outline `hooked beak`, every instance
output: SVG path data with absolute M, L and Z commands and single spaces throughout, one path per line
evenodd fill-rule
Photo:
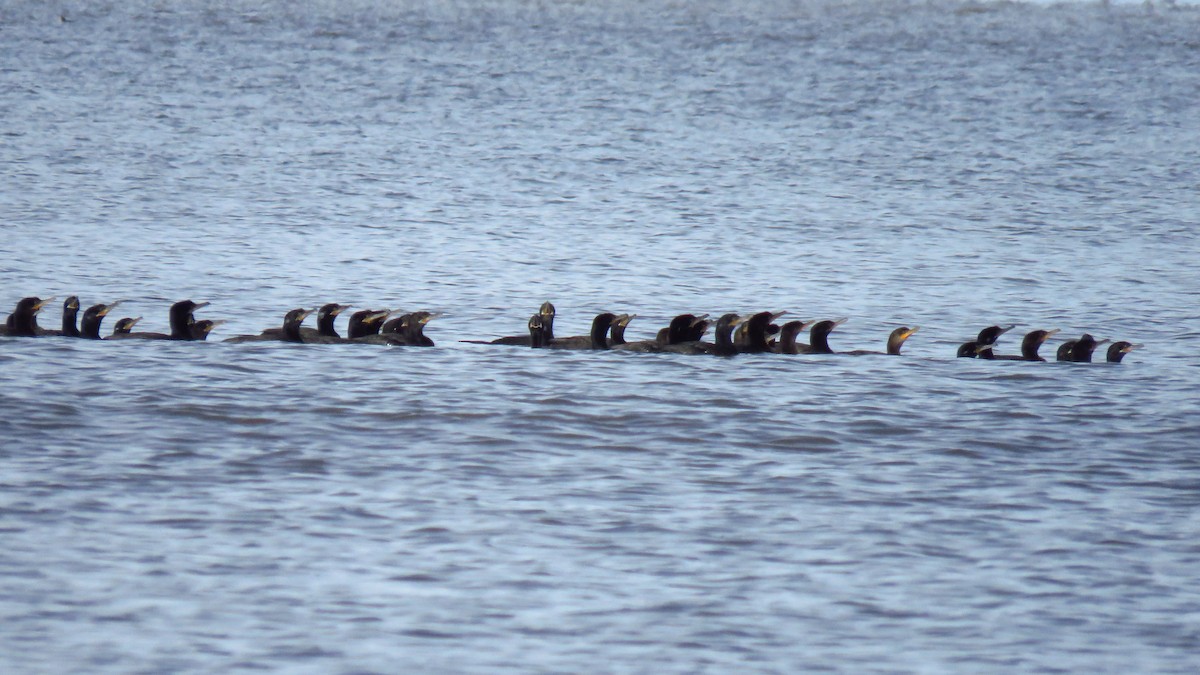
M 209 306 L 211 302 L 206 301 L 202 302 L 196 303 L 192 309 L 194 311 Z
M 35 314 L 40 311 L 48 304 L 54 301 L 57 297 L 53 296 L 52 297 L 41 300 L 41 302 L 35 305 L 33 310 Z

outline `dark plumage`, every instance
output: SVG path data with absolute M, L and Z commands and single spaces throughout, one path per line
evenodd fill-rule
M 1058 328 L 1052 330 L 1035 330 L 1026 334 L 1022 341 L 1021 350 L 1021 355 L 996 355 L 993 357 L 997 360 L 1040 361 L 1046 360 L 1038 354 L 1039 350 L 1046 340 L 1059 332 Z
M 1098 341 L 1090 334 L 1084 333 L 1079 339 L 1068 341 L 1059 347 L 1056 356 L 1058 361 L 1081 362 L 1091 362 L 1093 353 L 1096 348 L 1109 341 L 1107 339 Z
M 900 355 L 904 344 L 909 337 L 919 330 L 919 327 L 899 327 L 890 332 L 886 345 L 886 351 L 882 352 L 867 350 L 854 350 L 841 353 L 855 356 L 864 355 Z
M 994 359 L 993 349 L 1000 336 L 1014 328 L 1015 324 L 1004 327 L 994 325 L 982 329 L 975 340 L 964 343 L 959 347 L 957 353 L 958 357 L 989 359 Z
M 80 337 L 88 339 L 101 339 L 100 330 L 103 319 L 116 307 L 120 304 L 120 301 L 109 304 L 97 304 L 90 307 L 85 310 L 80 323 Z
M 190 328 L 190 340 L 195 341 L 205 341 L 210 333 L 217 327 L 226 323 L 226 320 L 209 320 L 205 320 L 195 321 Z
M 265 331 L 257 335 L 240 335 L 228 338 L 223 342 L 236 343 L 259 342 L 267 341 L 272 342 L 281 342 L 301 343 L 305 342 L 301 329 L 301 324 L 314 310 L 299 308 L 288 311 L 285 315 L 282 326 L 275 332 L 269 333 Z
M 828 342 L 828 337 L 833 330 L 846 322 L 849 318 L 841 318 L 834 320 L 823 320 L 812 323 L 810 330 L 810 343 L 806 345 L 801 343 L 796 344 L 797 352 L 803 354 L 835 354 Z
M 704 319 L 691 314 L 680 314 L 673 318 L 667 327 L 659 330 L 655 338 L 651 340 L 641 340 L 613 345 L 611 348 L 626 351 L 651 352 L 660 352 L 668 345 L 680 344 L 687 341 L 694 331 L 694 325 Z
M 1142 348 L 1145 345 L 1131 343 L 1127 341 L 1118 341 L 1111 344 L 1107 351 L 1106 360 L 1110 363 L 1120 363 L 1126 354 L 1136 349 Z
M 547 344 L 554 340 L 553 327 L 556 311 L 554 306 L 551 302 L 547 301 L 540 306 L 538 314 L 541 333 L 543 337 L 542 342 Z M 480 341 L 481 343 L 516 346 L 533 346 L 531 335 L 515 335 L 498 338 L 490 341 Z M 477 341 L 464 341 L 468 343 Z
M 118 320 L 114 326 L 113 335 L 129 334 L 134 326 L 143 319 L 141 316 L 132 318 L 125 317 Z
M 616 315 L 608 312 L 597 314 L 592 323 L 590 334 L 586 336 L 575 336 L 564 338 L 558 338 L 548 342 L 547 347 L 553 349 L 582 350 L 603 350 L 609 348 L 606 337 L 612 322 L 616 319 Z
M 718 318 L 715 323 L 714 334 L 714 342 L 710 343 L 697 340 L 667 345 L 663 346 L 662 351 L 666 353 L 697 354 L 703 354 L 721 356 L 732 356 L 738 354 L 738 349 L 733 340 L 732 334 L 734 330 L 743 320 L 737 313 L 727 313 Z
M 208 302 L 197 303 L 191 300 L 183 300 L 173 304 L 169 311 L 169 324 L 171 328 L 171 334 L 147 332 L 114 333 L 110 338 L 121 339 L 194 340 L 207 338 L 207 332 L 203 332 L 203 337 L 198 337 L 199 333 L 193 333 L 192 327 L 195 322 L 194 311 L 210 305 Z
M 46 305 L 54 299 L 53 297 L 44 300 L 37 297 L 27 297 L 20 300 L 6 322 L 6 329 L 7 335 L 15 337 L 38 337 L 41 331 L 37 324 L 36 316 Z

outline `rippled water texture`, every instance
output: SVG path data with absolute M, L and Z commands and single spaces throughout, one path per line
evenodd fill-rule
M 1194 6 L 920 2 L 199 2 L 43 3 L 0 1 L 1 307 L 28 295 L 81 295 L 84 305 L 121 299 L 146 330 L 166 330 L 166 306 L 183 297 L 212 302 L 200 316 L 228 320 L 206 344 L 0 338 L 0 669 L 9 672 L 224 672 L 258 669 L 318 672 L 1192 672 L 1200 655 L 1197 250 L 1200 174 L 1200 13 Z M 558 335 L 582 334 L 597 311 L 637 312 L 628 337 L 645 338 L 678 312 L 789 310 L 788 318 L 851 317 L 831 338 L 835 349 L 878 348 L 895 325 L 921 325 L 900 358 L 741 356 L 731 359 L 622 353 L 548 352 L 458 342 L 517 333 L 544 299 L 559 306 Z M 329 302 L 445 312 L 428 327 L 436 348 L 218 343 L 220 338 L 277 325 L 286 309 Z M 991 323 L 1019 323 L 998 349 L 1015 354 L 1020 334 L 1038 327 L 1063 330 L 1043 351 L 1084 332 L 1146 344 L 1120 364 L 995 363 L 953 358 L 956 345 Z

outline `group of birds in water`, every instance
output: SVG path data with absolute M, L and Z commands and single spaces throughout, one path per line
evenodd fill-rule
M 589 335 L 556 338 L 553 329 L 556 309 L 547 301 L 527 320 L 528 333 L 489 340 L 466 340 L 462 342 L 550 349 L 605 350 L 730 356 L 741 353 L 899 355 L 906 340 L 919 330 L 915 327 L 898 327 L 889 334 L 884 352 L 862 350 L 835 352 L 829 345 L 829 334 L 848 319 L 776 322 L 786 312 L 728 313 L 711 322 L 707 315 L 678 314 L 653 339 L 626 341 L 624 333 L 635 314 L 602 313 L 595 316 Z M 268 328 L 255 335 L 240 335 L 224 340 L 232 343 L 272 341 L 315 344 L 365 343 L 405 346 L 434 346 L 434 342 L 422 332 L 427 323 L 441 315 L 425 311 L 401 313 L 388 310 L 363 309 L 350 315 L 344 337 L 333 326 L 337 317 L 351 306 L 331 302 L 316 309 L 293 309 L 286 313 L 281 327 Z M 25 297 L 18 302 L 0 334 L 15 337 L 60 336 L 96 339 L 206 340 L 211 331 L 225 321 L 195 320 L 194 312 L 210 304 L 184 300 L 174 303 L 169 310 L 170 333 L 132 332 L 142 317 L 119 319 L 111 335 L 102 338 L 100 331 L 103 320 L 121 301 L 90 306 L 79 316 L 81 306 L 77 295 L 64 300 L 61 330 L 45 329 L 37 325 L 37 315 L 53 298 Z M 1000 337 L 1016 326 L 983 328 L 975 339 L 961 344 L 956 356 L 989 360 L 1045 361 L 1038 349 L 1059 330 L 1033 330 L 1023 338 L 1020 356 L 993 353 Z M 1106 342 L 1085 333 L 1080 338 L 1064 342 L 1057 350 L 1057 361 L 1090 362 L 1096 349 Z M 1107 348 L 1106 361 L 1120 363 L 1126 354 L 1143 345 L 1117 340 Z M 317 328 L 301 326 L 314 311 L 317 315 Z M 809 343 L 797 342 L 805 329 L 809 330 Z M 711 326 L 714 336 L 712 343 L 703 339 Z

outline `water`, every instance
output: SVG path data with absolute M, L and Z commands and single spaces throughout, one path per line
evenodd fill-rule
M 1200 653 L 1199 548 L 1196 223 L 1200 177 L 1200 15 L 1192 6 L 1083 4 L 517 2 L 133 3 L 0 4 L 1 305 L 28 295 L 82 295 L 84 305 L 121 299 L 147 330 L 165 330 L 167 304 L 185 297 L 213 302 L 200 316 L 229 319 L 213 340 L 276 325 L 287 309 L 330 301 L 445 312 L 428 328 L 436 349 L 0 339 L 0 626 L 0 662 L 8 672 L 294 671 L 299 672 L 951 672 L 1024 671 L 1191 672 Z M 832 336 L 835 349 L 879 347 L 894 325 L 921 325 L 900 358 L 701 357 L 529 351 L 456 342 L 516 333 L 544 299 L 559 306 L 558 334 L 582 334 L 596 311 L 637 312 L 629 337 L 647 337 L 675 313 L 787 309 L 791 318 L 851 316 Z M 953 358 L 955 345 L 995 322 L 1146 343 L 1120 366 L 978 362 Z

